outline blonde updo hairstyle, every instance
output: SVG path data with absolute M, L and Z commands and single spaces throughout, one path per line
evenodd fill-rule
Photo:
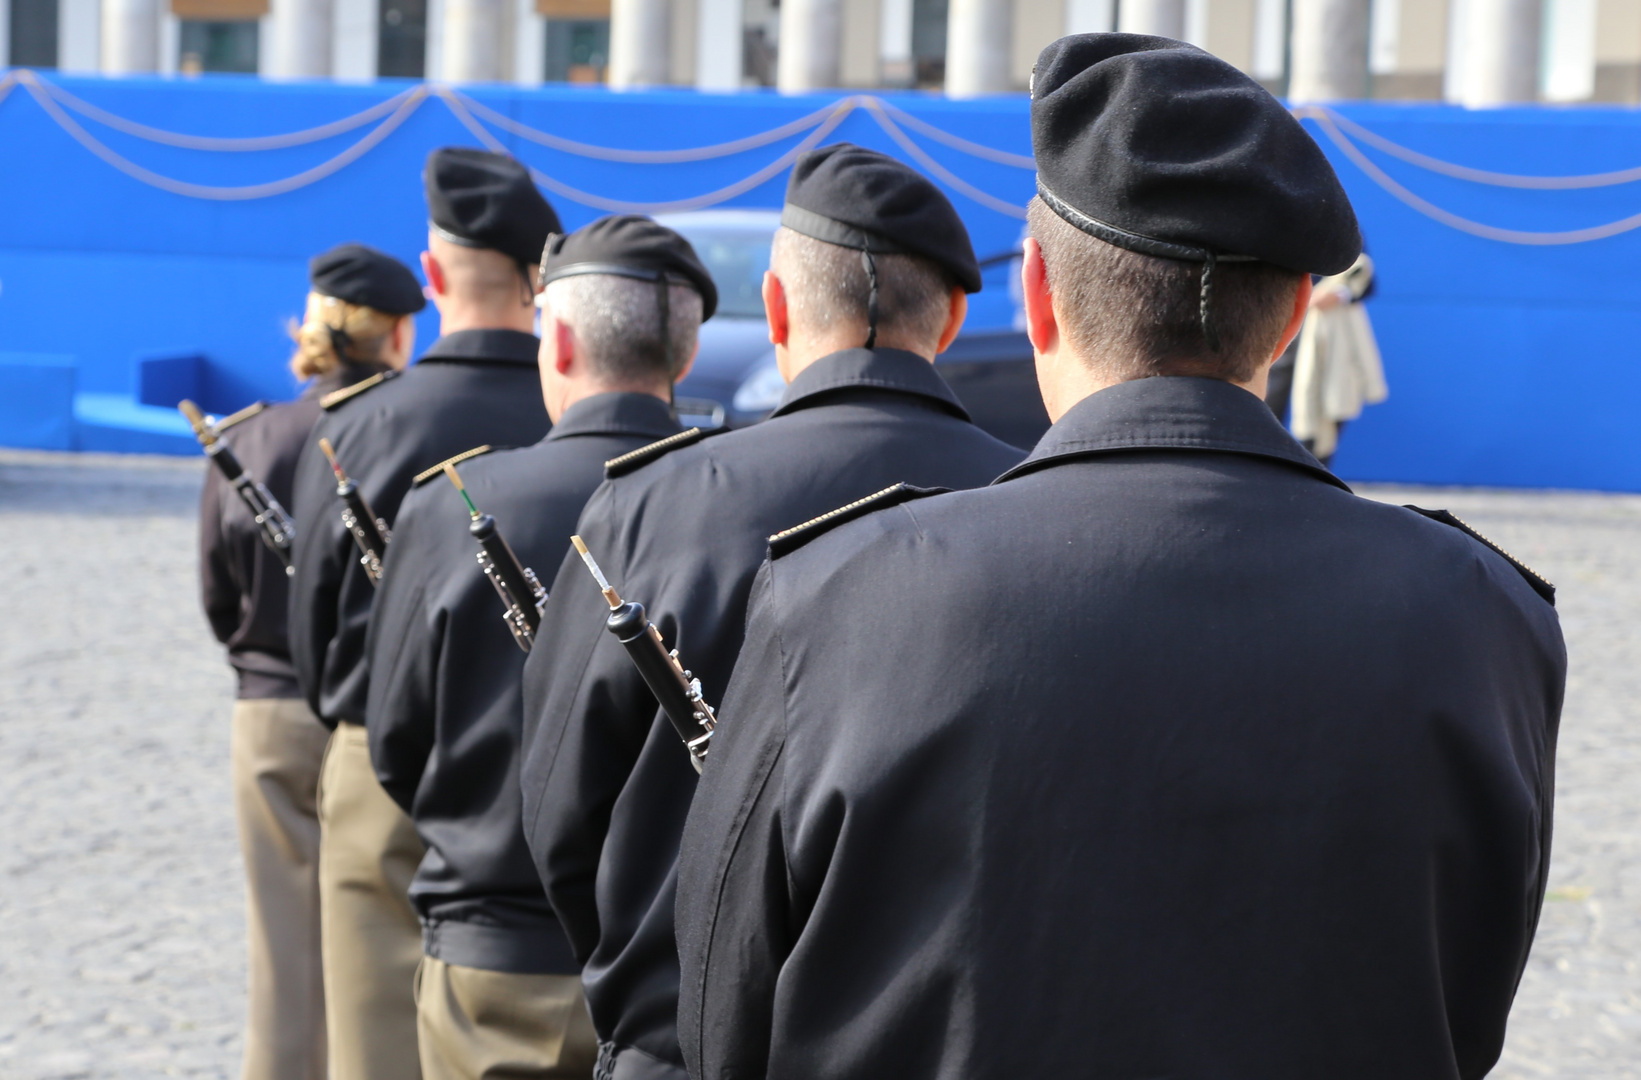
M 298 379 L 303 380 L 332 373 L 345 364 L 384 364 L 394 327 L 403 316 L 389 314 L 367 306 L 353 304 L 315 292 L 309 292 L 304 320 L 298 325 L 293 319 L 288 330 L 297 347 L 289 366 Z

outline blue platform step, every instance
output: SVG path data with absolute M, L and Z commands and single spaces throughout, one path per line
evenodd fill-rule
M 84 451 L 189 455 L 200 454 L 200 448 L 187 421 L 176 409 L 142 404 L 130 395 L 97 393 L 78 393 L 73 397 L 73 415 L 76 449 Z

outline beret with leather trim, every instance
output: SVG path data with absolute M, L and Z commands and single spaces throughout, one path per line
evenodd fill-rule
M 558 216 L 534 184 L 526 168 L 511 157 L 467 147 L 446 147 L 432 151 L 426 163 L 424 178 L 430 221 L 435 231 L 449 241 L 465 246 L 497 250 L 525 267 L 536 264 L 549 233 L 562 231 Z
M 420 283 L 412 271 L 396 258 L 362 244 L 349 243 L 340 245 L 310 259 L 309 266 L 311 287 L 315 292 L 352 304 L 365 306 L 392 315 L 409 315 L 423 310 L 426 302 Z
M 881 254 L 912 254 L 925 257 L 945 267 L 969 294 L 981 290 L 980 272 L 966 227 L 949 200 L 930 180 L 894 158 L 848 143 L 836 143 L 805 153 L 797 159 L 791 174 L 781 218 L 782 225 L 820 241 Z
M 655 282 L 664 274 L 671 283 L 688 285 L 701 295 L 703 302 L 703 319 L 710 318 L 717 308 L 718 294 L 713 278 L 687 238 L 643 215 L 620 215 L 601 218 L 568 235 L 552 235 L 541 255 L 540 284 L 580 274 L 608 274 Z
M 1066 36 L 1040 53 L 1033 75 L 1031 118 L 1040 197 L 1063 219 L 1102 240 L 1147 254 L 1191 260 L 1252 258 L 1293 271 L 1329 275 L 1347 270 L 1362 248 L 1356 216 L 1335 172 L 1317 144 L 1281 102 L 1244 73 L 1201 49 L 1168 38 L 1107 33 Z

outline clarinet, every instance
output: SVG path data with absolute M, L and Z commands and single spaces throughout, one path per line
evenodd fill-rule
M 490 515 L 480 513 L 452 463 L 443 464 L 444 472 L 461 495 L 470 513 L 469 532 L 478 543 L 477 560 L 484 574 L 496 590 L 504 606 L 503 619 L 521 650 L 527 653 L 531 650 L 549 596 L 533 570 L 522 565 Z
M 295 527 L 292 519 L 266 486 L 245 470 L 227 442 L 222 440 L 194 402 L 184 398 L 177 407 L 189 421 L 208 458 L 232 487 L 254 518 L 264 543 L 280 560 L 288 577 L 293 574 L 292 555 Z
M 688 750 L 691 762 L 697 773 L 701 772 L 717 722 L 716 714 L 703 698 L 701 684 L 682 664 L 676 649 L 667 650 L 657 629 L 647 618 L 643 604 L 623 600 L 610 585 L 582 539 L 577 535 L 571 538 L 575 548 L 593 575 L 611 609 L 605 626 L 622 644 Z
M 342 502 L 341 520 L 354 539 L 360 551 L 360 562 L 373 586 L 379 585 L 387 546 L 391 540 L 391 532 L 387 524 L 372 511 L 356 483 L 345 473 L 328 438 L 321 437 L 318 441 L 337 479 L 336 495 Z

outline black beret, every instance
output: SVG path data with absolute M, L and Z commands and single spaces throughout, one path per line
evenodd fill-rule
M 1151 255 L 1196 261 L 1208 258 L 1263 261 L 1298 273 L 1335 274 L 1348 268 L 1362 249 L 1355 213 L 1333 169 L 1313 139 L 1283 105 L 1249 76 L 1201 49 L 1166 38 L 1110 33 L 1068 36 L 1049 45 L 1040 55 L 1033 74 L 1031 117 L 1040 196 L 1052 210 L 1079 229 L 1115 245 Z
M 425 307 L 426 301 L 419 281 L 409 268 L 399 260 L 365 245 L 351 243 L 340 245 L 312 258 L 309 263 L 311 288 L 317 293 L 352 304 L 365 306 L 392 315 L 406 315 L 418 312 Z
M 796 160 L 789 182 L 780 224 L 802 234 L 827 243 L 884 254 L 912 254 L 926 257 L 947 269 L 969 294 L 981 290 L 980 272 L 965 225 L 946 196 L 925 177 L 893 158 L 849 143 L 837 143 L 804 154 Z
M 448 147 L 435 150 L 427 160 L 424 176 L 430 220 L 434 231 L 449 241 L 465 246 L 497 250 L 525 266 L 535 264 L 550 233 L 562 231 L 557 215 L 535 185 L 525 167 L 509 156 L 465 147 Z
M 670 283 L 687 285 L 702 295 L 704 320 L 716 311 L 718 296 L 714 281 L 687 238 L 643 215 L 621 215 L 601 218 L 568 235 L 550 236 L 541 256 L 539 284 L 581 274 L 607 274 L 654 282 L 665 276 Z

